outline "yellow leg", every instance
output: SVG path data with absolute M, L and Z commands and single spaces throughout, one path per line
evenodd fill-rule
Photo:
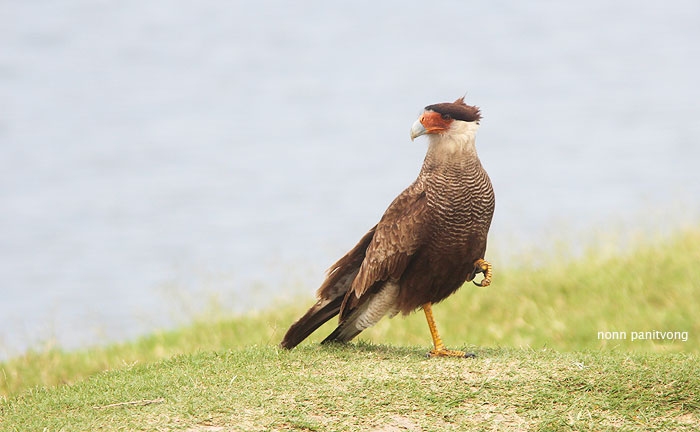
M 429 357 L 441 357 L 445 356 L 450 357 L 472 357 L 473 354 L 469 355 L 462 351 L 450 350 L 446 349 L 442 340 L 438 333 L 435 321 L 432 312 L 431 303 L 427 303 L 422 306 L 424 311 L 430 331 L 433 340 L 434 348 L 428 354 Z
M 492 272 L 492 265 L 488 262 L 483 259 L 478 259 L 480 260 L 475 261 L 474 265 L 477 271 L 476 273 L 484 273 L 484 278 L 479 282 L 474 281 L 473 283 L 478 286 L 482 287 L 486 287 L 491 284 Z

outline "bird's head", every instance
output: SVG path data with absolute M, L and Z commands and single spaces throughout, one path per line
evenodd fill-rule
M 466 105 L 462 97 L 451 103 L 442 103 L 426 106 L 424 111 L 418 119 L 413 125 L 410 132 L 411 140 L 426 134 L 437 134 L 442 135 L 455 133 L 462 134 L 468 131 L 473 133 L 478 126 L 481 116 L 479 108 L 475 106 Z

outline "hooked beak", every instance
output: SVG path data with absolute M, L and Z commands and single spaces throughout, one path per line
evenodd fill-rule
M 414 123 L 411 128 L 410 132 L 410 136 L 412 141 L 416 138 L 427 133 L 427 131 L 421 122 L 422 117 L 417 120 Z

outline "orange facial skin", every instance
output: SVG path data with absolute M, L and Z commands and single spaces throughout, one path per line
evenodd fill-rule
M 421 116 L 419 120 L 426 130 L 426 134 L 436 134 L 444 132 L 449 129 L 451 124 L 454 120 L 448 116 L 445 118 L 439 113 L 432 111 L 425 111 Z

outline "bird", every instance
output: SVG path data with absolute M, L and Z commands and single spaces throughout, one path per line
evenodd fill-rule
M 485 258 L 487 238 L 495 208 L 495 196 L 491 181 L 478 156 L 475 145 L 475 137 L 482 118 L 480 107 L 467 105 L 462 97 L 454 101 L 427 105 L 410 129 L 411 141 L 427 135 L 428 145 L 425 158 L 416 180 L 393 200 L 377 224 L 368 231 L 355 246 L 328 269 L 325 279 L 316 292 L 317 302 L 289 328 L 280 344 L 281 348 L 292 349 L 332 317 L 338 316 L 338 327 L 320 343 L 347 342 L 388 315 L 392 317 L 401 312 L 404 316 L 420 309 L 425 313 L 434 348 L 427 353 L 428 357 L 474 357 L 473 353 L 447 349 L 440 336 L 432 312 L 432 305 L 445 299 L 470 280 L 479 286 L 490 286 L 492 278 L 492 266 Z M 477 274 L 482 274 L 482 281 L 475 281 Z

